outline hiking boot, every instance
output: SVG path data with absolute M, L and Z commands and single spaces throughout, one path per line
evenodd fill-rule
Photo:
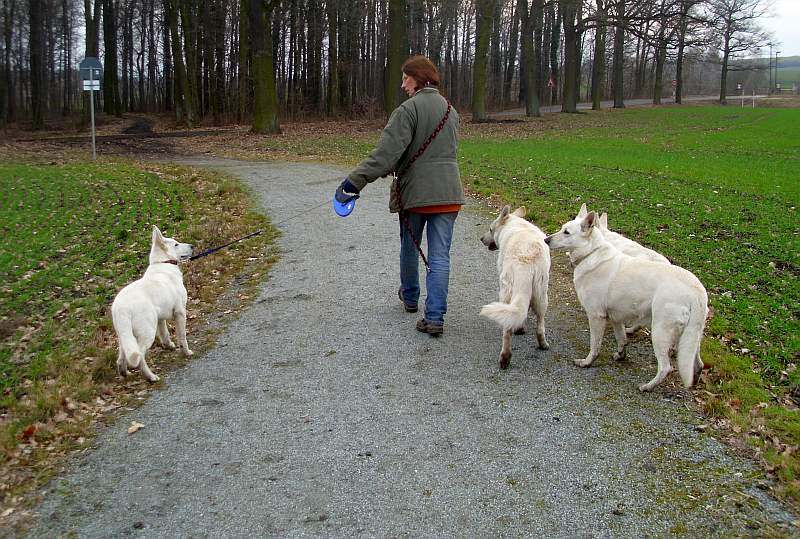
M 426 333 L 433 337 L 437 337 L 443 335 L 443 324 L 437 324 L 426 321 L 424 318 L 418 321 L 416 325 L 416 329 L 421 332 Z
M 405 312 L 410 313 L 416 313 L 418 310 L 418 306 L 415 304 L 408 304 L 404 299 L 402 293 L 402 289 L 398 289 L 398 296 L 405 309 Z

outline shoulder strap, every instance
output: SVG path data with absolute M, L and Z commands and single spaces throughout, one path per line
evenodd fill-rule
M 395 172 L 395 176 L 400 177 L 407 172 L 413 163 L 421 156 L 443 128 L 447 121 L 452 107 L 450 102 L 443 96 L 441 97 L 447 102 L 447 108 L 443 117 L 435 129 L 423 143 L 402 169 Z

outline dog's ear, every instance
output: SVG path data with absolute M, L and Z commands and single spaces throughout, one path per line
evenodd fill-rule
M 585 217 L 588 215 L 588 211 L 586 203 L 582 203 L 581 207 L 577 216 L 579 218 Z
M 163 235 L 159 228 L 155 225 L 153 225 L 152 234 L 152 243 L 157 244 L 164 248 L 166 247 Z
M 507 205 L 503 207 L 499 216 L 500 220 L 501 223 L 506 221 L 510 212 L 510 206 Z
M 608 228 L 608 216 L 606 212 L 604 212 L 599 216 L 598 220 L 597 225 L 600 229 L 607 230 Z
M 588 213 L 584 219 L 581 224 L 581 232 L 585 232 L 589 230 L 597 224 L 597 213 L 593 211 Z
M 526 214 L 526 210 L 525 206 L 521 206 L 514 211 L 513 214 L 514 215 L 521 218 L 524 218 Z

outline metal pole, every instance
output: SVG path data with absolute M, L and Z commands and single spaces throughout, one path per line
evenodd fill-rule
M 94 96 L 93 98 L 94 90 L 94 68 L 90 68 L 90 104 L 91 118 L 92 140 L 92 159 L 96 160 L 95 128 L 94 109 Z
M 769 43 L 770 48 L 768 64 L 769 79 L 768 86 L 768 94 L 771 95 L 772 91 L 772 43 Z
M 752 108 L 755 109 L 756 96 L 755 87 L 753 89 L 752 106 Z

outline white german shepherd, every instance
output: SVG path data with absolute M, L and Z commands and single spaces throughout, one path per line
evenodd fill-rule
M 639 386 L 640 391 L 649 391 L 664 380 L 671 371 L 670 353 L 676 350 L 678 368 L 684 387 L 692 387 L 703 365 L 699 351 L 708 309 L 708 300 L 705 288 L 692 273 L 680 267 L 629 256 L 621 252 L 605 239 L 597 227 L 597 213 L 591 212 L 584 217 L 579 217 L 562 225 L 560 231 L 547 237 L 545 241 L 551 248 L 568 251 L 574 272 L 573 281 L 579 299 L 588 317 L 590 328 L 590 351 L 586 359 L 576 359 L 575 364 L 582 367 L 590 366 L 599 353 L 607 320 L 612 324 L 617 343 L 614 359 L 624 359 L 626 342 L 625 325 L 645 325 L 651 327 L 651 336 L 659 371 L 652 380 Z
M 112 305 L 112 319 L 119 343 L 117 367 L 120 376 L 126 376 L 129 368 L 138 368 L 148 381 L 155 382 L 160 379 L 148 367 L 145 357 L 157 334 L 161 345 L 174 350 L 175 345 L 170 338 L 166 321 L 174 321 L 176 326 L 176 337 L 185 355 L 190 356 L 194 353 L 189 349 L 186 337 L 186 315 L 187 293 L 178 263 L 189 258 L 192 253 L 192 246 L 164 236 L 157 227 L 153 226 L 149 265 L 142 278 L 129 284 L 118 293 Z
M 524 219 L 526 209 L 522 206 L 510 214 L 510 206 L 505 206 L 481 240 L 490 250 L 500 250 L 497 263 L 500 285 L 499 302 L 493 302 L 483 307 L 479 314 L 497 322 L 503 329 L 502 346 L 500 357 L 500 369 L 506 369 L 509 365 L 511 356 L 510 339 L 512 331 L 524 332 L 524 325 L 531 306 L 537 317 L 537 336 L 539 347 L 544 350 L 549 348 L 545 335 L 545 317 L 548 305 L 548 293 L 550 262 L 549 250 L 544 242 L 545 235 L 538 227 Z
M 661 254 L 638 243 L 616 232 L 612 231 L 608 228 L 608 218 L 607 213 L 602 213 L 598 219 L 596 225 L 601 231 L 606 240 L 623 253 L 633 257 L 645 259 L 666 264 L 670 264 L 669 260 Z M 577 218 L 583 218 L 587 216 L 588 212 L 585 202 L 581 207 L 578 214 Z

